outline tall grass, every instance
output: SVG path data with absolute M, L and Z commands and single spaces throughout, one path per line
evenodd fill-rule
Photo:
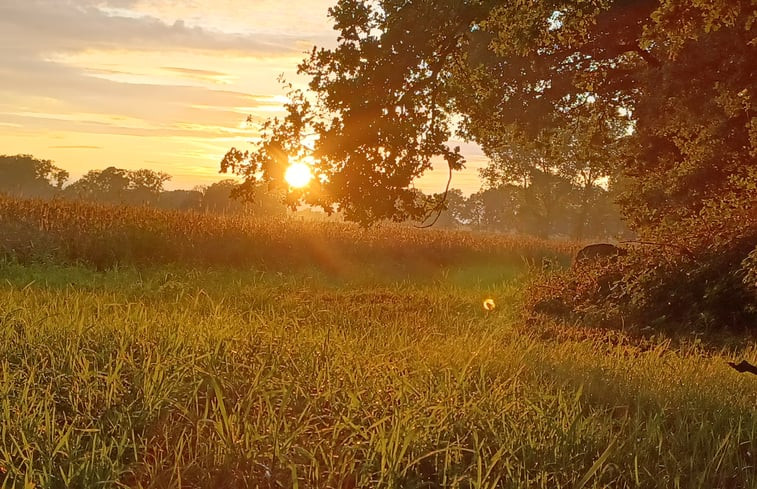
M 351 224 L 242 216 L 223 216 L 190 212 L 168 211 L 144 207 L 111 206 L 80 202 L 20 200 L 0 197 L 0 252 L 22 262 L 44 261 L 87 264 L 103 269 L 118 265 L 160 265 L 172 263 L 185 265 L 250 267 L 280 270 L 315 268 L 330 274 L 364 277 L 373 266 L 380 274 L 435 273 L 450 267 L 497 264 L 511 266 L 540 261 L 545 256 L 567 261 L 576 246 L 571 243 L 553 243 L 530 238 L 413 228 L 409 226 L 389 225 L 363 229 Z
M 103 274 L 80 268 L 3 264 L 0 288 L 0 479 L 3 487 L 185 487 L 586 488 L 590 487 L 697 488 L 747 488 L 757 486 L 757 383 L 730 370 L 724 362 L 731 352 L 705 353 L 695 344 L 675 349 L 663 341 L 639 346 L 619 333 L 572 334 L 556 340 L 519 325 L 510 308 L 518 289 L 504 282 L 492 288 L 458 287 L 450 283 L 334 286 L 307 277 L 240 271 L 113 270 Z M 492 295 L 500 308 L 486 313 L 479 301 Z M 740 353 L 754 360 L 756 351 L 749 348 Z

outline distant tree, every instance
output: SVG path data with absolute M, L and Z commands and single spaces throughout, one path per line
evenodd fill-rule
M 246 199 L 239 199 L 240 183 L 232 179 L 227 179 L 215 183 L 202 189 L 203 196 L 201 206 L 204 211 L 227 214 L 246 212 L 253 215 L 264 216 L 282 216 L 286 214 L 286 208 L 283 195 L 267 189 L 265 185 L 257 185 L 251 188 L 244 188 Z
M 429 218 L 428 223 L 435 221 L 434 225 L 440 227 L 454 227 L 465 226 L 473 229 L 492 232 L 533 234 L 545 237 L 553 235 L 570 235 L 574 230 L 575 222 L 581 215 L 579 211 L 583 192 L 566 181 L 553 177 L 545 178 L 546 184 L 537 176 L 534 184 L 527 186 L 508 183 L 497 186 L 488 186 L 466 198 L 459 189 L 450 189 L 445 204 L 445 209 L 438 218 Z M 587 221 L 587 236 L 600 237 L 612 236 L 611 225 L 606 223 L 608 214 L 613 215 L 619 220 L 620 216 L 610 202 L 601 199 L 607 192 L 595 186 L 593 202 L 599 207 L 591 206 Z M 548 212 L 544 212 L 545 201 L 549 206 Z
M 18 155 L 12 156 L 0 155 L 0 192 L 22 197 L 47 198 L 58 194 L 69 177 L 68 172 L 57 167 L 49 160 L 42 160 L 29 155 Z
M 522 205 L 522 188 L 512 185 L 503 185 L 496 188 L 487 188 L 471 195 L 466 201 L 464 219 L 472 228 L 495 232 L 524 232 L 519 217 L 519 212 Z
M 130 181 L 127 170 L 121 169 L 114 167 L 109 167 L 103 170 L 92 170 L 88 172 L 75 182 L 66 188 L 66 195 L 83 200 L 107 202 L 116 202 L 120 203 L 126 200 L 126 195 L 129 189 Z
M 591 238 L 596 239 L 617 238 L 621 236 L 629 236 L 611 192 L 597 185 L 587 188 L 575 185 L 566 179 L 550 175 L 541 178 L 538 174 L 528 185 L 509 183 L 492 186 L 488 185 L 481 191 L 471 195 L 465 202 L 460 220 L 475 229 L 497 232 L 528 234 L 544 237 L 563 236 L 579 239 Z M 576 235 L 576 229 L 581 229 L 581 235 Z M 578 220 L 582 220 L 581 225 L 576 224 Z M 584 211 L 585 205 L 589 212 Z
M 160 208 L 178 210 L 200 210 L 202 207 L 203 194 L 201 190 L 175 190 L 171 191 L 165 191 L 161 192 L 156 205 Z
M 445 209 L 440 217 L 438 225 L 441 227 L 448 227 L 455 228 L 461 226 L 464 222 L 466 199 L 461 190 L 456 188 L 454 189 L 450 189 L 446 197 L 445 204 Z
M 614 114 L 609 116 L 591 103 L 575 111 L 572 118 L 560 127 L 547 127 L 535 133 L 510 122 L 500 126 L 499 119 L 490 120 L 487 124 L 471 125 L 465 130 L 468 136 L 481 142 L 491 162 L 480 172 L 485 184 L 488 188 L 497 188 L 510 183 L 523 187 L 524 204 L 521 209 L 521 218 L 529 217 L 528 232 L 542 236 L 555 232 L 583 239 L 588 217 L 599 182 L 608 180 L 614 175 L 618 157 L 618 146 L 631 126 L 627 118 Z M 573 229 L 565 229 L 569 213 Z M 559 222 L 561 229 L 554 229 Z
M 582 237 L 589 238 L 628 240 L 635 238 L 635 234 L 629 228 L 622 216 L 617 196 L 617 191 L 611 181 L 608 189 L 595 185 L 591 190 L 588 197 L 590 203 L 588 213 L 578 212 L 577 219 L 583 219 L 581 225 L 583 229 Z M 584 203 L 586 198 L 586 191 L 579 190 L 582 194 L 580 203 Z
M 165 184 L 172 178 L 168 174 L 147 169 L 134 170 L 127 173 L 129 180 L 129 199 L 131 203 L 144 204 L 149 204 L 153 205 L 157 203 Z
M 448 191 L 444 204 L 444 209 L 438 214 L 429 215 L 425 221 L 420 224 L 423 226 L 433 226 L 441 228 L 449 228 L 453 229 L 464 225 L 466 208 L 466 199 L 461 190 L 455 188 Z M 421 196 L 422 201 L 430 202 L 431 198 L 427 196 Z
M 240 201 L 231 196 L 240 183 L 232 179 L 226 179 L 201 188 L 203 194 L 202 201 L 202 208 L 204 211 L 218 213 L 238 213 L 244 211 L 244 204 Z
M 66 194 L 71 197 L 86 200 L 115 203 L 146 204 L 153 204 L 157 202 L 164 185 L 171 177 L 164 173 L 146 169 L 131 171 L 114 167 L 109 167 L 103 170 L 91 170 L 78 180 L 66 188 Z

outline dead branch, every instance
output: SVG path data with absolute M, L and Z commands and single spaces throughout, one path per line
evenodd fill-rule
M 728 365 L 732 367 L 735 370 L 740 373 L 749 373 L 757 375 L 757 366 L 751 364 L 745 360 L 741 360 L 743 361 L 738 364 L 732 362 L 728 362 Z

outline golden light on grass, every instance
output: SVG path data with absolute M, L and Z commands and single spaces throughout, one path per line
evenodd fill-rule
M 294 163 L 288 167 L 285 173 L 285 181 L 293 188 L 303 188 L 309 184 L 313 177 L 310 167 L 304 163 Z
M 489 298 L 483 301 L 483 308 L 487 311 L 491 311 L 495 309 L 496 305 L 493 299 Z

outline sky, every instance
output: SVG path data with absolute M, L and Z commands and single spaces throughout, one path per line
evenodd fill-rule
M 221 159 L 229 148 L 249 149 L 260 121 L 281 112 L 284 90 L 277 80 L 280 75 L 302 88 L 307 81 L 296 74 L 296 66 L 313 46 L 333 47 L 337 40 L 326 11 L 336 0 L 0 0 L 0 154 L 29 154 L 52 161 L 70 172 L 73 180 L 89 170 L 115 166 L 128 169 L 149 168 L 173 175 L 169 188 L 190 188 L 227 178 L 218 173 Z M 454 176 L 453 185 L 468 194 L 481 187 L 477 171 L 486 161 L 476 145 L 460 143 L 468 160 L 467 169 Z M 442 165 L 419 180 L 415 186 L 427 192 L 443 191 L 448 173 Z M 252 115 L 252 125 L 245 122 Z

